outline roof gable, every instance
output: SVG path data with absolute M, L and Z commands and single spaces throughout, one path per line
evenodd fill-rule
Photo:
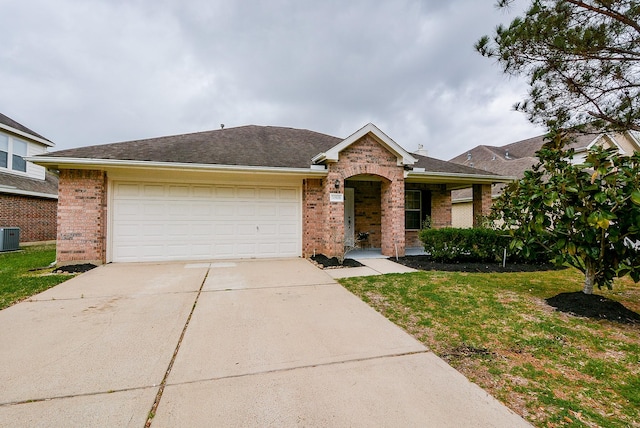
M 338 162 L 340 153 L 344 150 L 369 133 L 380 144 L 397 157 L 399 165 L 414 165 L 418 160 L 412 155 L 404 149 L 372 123 L 369 123 L 325 152 L 318 154 L 312 159 L 314 163 L 318 163 L 326 161 L 331 162 Z

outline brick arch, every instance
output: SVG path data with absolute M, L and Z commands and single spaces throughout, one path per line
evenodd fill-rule
M 372 176 L 381 178 L 386 181 L 393 181 L 393 177 L 387 172 L 385 176 L 385 171 L 381 171 L 381 168 L 377 165 L 364 165 L 361 167 L 353 167 L 345 169 L 342 174 L 342 179 L 347 180 L 362 175 Z
M 390 173 L 390 171 L 383 171 L 389 168 L 382 168 L 377 165 L 365 164 L 367 165 L 357 165 L 351 166 L 342 171 L 342 179 L 347 180 L 354 177 L 362 175 L 374 176 L 382 178 L 388 182 L 393 181 L 393 177 Z M 385 176 L 385 172 L 387 173 Z

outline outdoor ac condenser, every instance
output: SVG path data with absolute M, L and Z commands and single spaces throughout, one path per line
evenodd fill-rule
M 7 227 L 3 228 L 0 228 L 0 251 L 10 251 L 19 249 L 19 242 L 20 228 L 14 227 Z

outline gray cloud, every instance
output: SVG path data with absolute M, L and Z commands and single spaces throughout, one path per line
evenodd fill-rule
M 474 52 L 473 43 L 497 24 L 513 18 L 495 11 L 490 3 L 470 0 L 373 2 L 363 0 L 350 2 L 264 1 L 114 1 L 106 0 L 49 2 L 33 0 L 12 3 L 0 0 L 0 24 L 6 37 L 0 59 L 0 111 L 53 140 L 61 148 L 213 129 L 224 123 L 227 127 L 254 124 L 300 127 L 345 137 L 371 120 L 404 147 L 413 150 L 421 143 L 436 157 L 447 159 L 478 144 L 503 144 L 541 133 L 510 107 L 526 92 L 522 82 L 505 79 L 494 65 Z

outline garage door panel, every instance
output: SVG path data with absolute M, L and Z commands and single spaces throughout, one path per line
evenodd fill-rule
M 278 227 L 278 233 L 281 235 L 287 235 L 291 237 L 297 237 L 298 231 L 298 225 L 294 223 L 290 223 L 288 224 L 279 224 Z
M 298 192 L 294 189 L 285 189 L 281 188 L 280 190 L 279 188 L 279 199 L 282 200 L 297 201 L 298 199 Z
M 166 186 L 162 185 L 152 185 L 146 184 L 148 185 L 143 185 L 143 195 L 146 197 L 160 197 L 164 196 Z
M 256 188 L 252 187 L 249 188 L 245 187 L 238 187 L 236 190 L 236 196 L 238 199 L 247 200 L 254 200 L 256 197 Z
M 277 206 L 278 205 L 272 204 L 267 204 L 265 205 L 261 205 L 257 207 L 257 213 L 259 216 L 270 217 L 276 217 L 278 213 Z
M 138 197 L 140 193 L 140 184 L 116 184 L 115 189 L 116 193 L 118 193 L 120 197 L 124 198 L 129 197 Z
M 275 188 L 260 188 L 258 194 L 259 192 L 259 199 L 262 200 L 274 200 L 276 199 L 278 194 L 277 189 L 277 188 L 273 187 Z
M 191 196 L 191 190 L 189 186 L 181 185 L 171 185 L 169 186 L 168 187 L 168 196 L 173 198 L 175 197 L 179 198 L 183 198 Z
M 285 186 L 240 186 L 171 183 L 167 184 L 115 182 L 113 186 L 114 194 L 112 211 L 113 215 L 111 233 L 112 257 L 113 261 L 146 261 L 270 257 L 290 257 L 301 256 L 301 225 L 300 188 Z
M 278 210 L 278 214 L 277 215 L 281 218 L 285 217 L 292 218 L 297 218 L 299 210 L 298 211 L 298 206 L 297 204 L 287 203 L 282 203 L 277 206 Z

